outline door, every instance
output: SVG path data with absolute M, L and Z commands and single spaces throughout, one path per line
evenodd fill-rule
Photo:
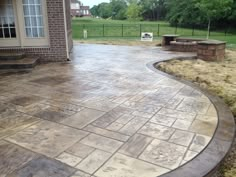
M 19 46 L 20 46 L 20 38 L 18 30 L 19 30 L 18 28 L 16 16 L 16 5 L 14 0 L 0 0 L 0 47 Z

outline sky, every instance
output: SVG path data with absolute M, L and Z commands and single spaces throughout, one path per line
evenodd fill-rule
M 80 1 L 84 4 L 82 5 L 89 6 L 90 6 L 91 9 L 94 5 L 97 5 L 103 2 L 110 2 L 110 0 L 82 0 Z

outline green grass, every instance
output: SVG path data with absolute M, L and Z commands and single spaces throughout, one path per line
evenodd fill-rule
M 155 39 L 159 39 L 162 35 L 167 34 L 178 34 L 182 36 L 187 37 L 206 38 L 206 30 L 202 30 L 196 29 L 194 30 L 186 28 L 179 28 L 171 27 L 168 22 L 161 21 L 157 21 L 153 22 L 145 21 L 111 20 L 100 19 L 90 18 L 76 18 L 72 20 L 73 38 L 76 39 L 83 39 L 83 31 L 85 28 L 88 32 L 88 38 L 91 39 L 117 39 L 115 38 L 130 39 L 134 38 L 136 40 L 140 38 L 140 32 L 153 32 Z M 228 33 L 225 35 L 224 31 L 212 31 L 210 38 L 211 39 L 226 41 L 231 48 L 236 48 L 236 30 L 232 33 Z

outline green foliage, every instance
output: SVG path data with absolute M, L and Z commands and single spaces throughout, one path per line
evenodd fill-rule
M 166 0 L 139 0 L 139 3 L 138 3 L 142 8 L 142 14 L 143 18 L 147 19 L 158 20 L 164 19 L 166 15 L 166 9 L 165 4 Z
M 111 0 L 110 4 L 112 9 L 112 13 L 113 19 L 121 20 L 126 19 L 126 13 L 125 15 L 127 8 L 127 4 L 125 0 Z
M 102 3 L 97 6 L 94 6 L 91 10 L 91 14 L 94 16 L 98 16 L 104 18 L 108 18 L 112 16 L 112 9 L 110 3 Z
M 211 21 L 214 20 L 218 20 L 223 17 L 223 18 L 227 16 L 231 10 L 231 5 L 233 4 L 233 0 L 223 0 L 225 1 L 219 0 L 210 0 L 212 1 L 206 0 L 199 0 L 199 1 L 195 6 L 199 8 L 200 12 L 205 15 L 208 21 L 208 27 L 207 40 L 209 37 L 211 25 Z
M 205 28 L 208 22 L 209 30 L 211 25 L 215 26 L 219 26 L 225 28 L 225 26 L 236 26 L 236 0 L 111 0 L 110 3 L 102 3 L 92 8 L 91 12 L 93 16 L 98 16 L 104 18 L 110 18 L 118 20 L 130 19 L 139 20 L 137 19 L 152 20 L 154 21 L 159 20 L 168 20 L 171 25 L 180 25 L 184 27 L 198 27 Z
M 228 15 L 228 19 L 233 21 L 236 22 L 233 20 L 236 20 L 236 0 L 234 0 L 231 10 L 231 12 L 229 16 Z
M 116 19 L 121 20 L 126 19 L 126 13 L 127 5 L 125 0 L 113 0 L 109 3 L 102 3 L 97 6 L 93 6 L 91 9 L 91 14 L 94 16 L 98 16 L 102 18 L 108 18 L 113 17 L 113 19 Z
M 201 13 L 197 7 L 194 5 L 197 3 L 199 3 L 199 0 L 169 0 L 166 2 L 166 6 L 168 11 L 167 18 L 169 22 L 173 25 L 177 25 L 191 26 L 199 24 L 203 22 L 205 22 L 205 18 Z
M 134 20 L 138 21 L 136 20 L 141 20 L 141 10 L 142 10 L 140 6 L 136 4 L 132 4 L 134 3 L 130 4 L 127 10 L 126 14 L 128 19 L 130 20 Z
M 210 0 L 212 1 L 206 0 L 199 0 L 199 2 L 197 2 L 195 6 L 199 8 L 200 12 L 205 15 L 206 15 L 207 19 L 214 20 L 221 19 L 219 18 L 225 17 L 230 14 L 232 3 L 233 5 L 233 0 Z

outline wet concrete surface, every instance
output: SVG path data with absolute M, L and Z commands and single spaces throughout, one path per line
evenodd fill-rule
M 174 53 L 162 50 L 156 47 L 138 47 L 98 45 L 75 45 L 72 55 L 72 61 L 68 63 L 50 63 L 37 66 L 34 71 L 18 74 L 2 74 L 0 81 L 0 137 L 0 177 L 44 177 L 48 176 L 57 177 L 114 177 L 132 177 L 136 176 L 153 177 L 159 176 L 181 166 L 199 154 L 210 142 L 217 124 L 217 113 L 210 100 L 200 92 L 184 84 L 147 69 L 146 64 L 152 61 L 158 61 L 183 56 L 192 56 L 192 54 Z

